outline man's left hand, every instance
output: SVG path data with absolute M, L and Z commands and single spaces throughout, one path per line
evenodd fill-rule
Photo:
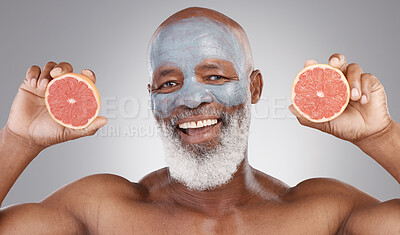
M 392 120 L 388 112 L 387 106 L 386 95 L 383 86 L 376 77 L 369 73 L 364 73 L 360 66 L 354 63 L 347 65 L 345 57 L 340 54 L 333 54 L 329 59 L 329 65 L 339 69 L 345 74 L 350 86 L 350 100 L 348 106 L 340 116 L 330 121 L 322 123 L 314 123 L 306 119 L 299 114 L 291 104 L 289 107 L 290 111 L 296 116 L 299 122 L 303 125 L 318 129 L 322 131 L 333 135 L 339 138 L 353 142 L 359 141 L 377 133 L 384 131 L 390 124 Z M 318 63 L 313 60 L 308 60 L 304 65 L 305 67 Z

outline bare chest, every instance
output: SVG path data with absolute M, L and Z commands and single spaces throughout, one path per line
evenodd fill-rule
M 141 203 L 141 204 L 118 203 L 111 207 L 103 206 L 99 215 L 95 222 L 90 225 L 93 234 L 334 234 L 338 231 L 340 223 L 335 221 L 334 216 L 334 212 L 327 212 L 325 208 L 319 208 L 319 210 L 311 205 L 294 205 L 283 203 L 284 204 L 263 205 L 235 208 L 224 215 L 215 217 L 209 216 L 173 205 Z

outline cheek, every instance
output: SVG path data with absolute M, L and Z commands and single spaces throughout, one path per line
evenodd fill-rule
M 151 108 L 153 113 L 155 117 L 162 118 L 166 118 L 172 111 L 175 107 L 176 93 L 172 94 L 152 94 L 151 97 Z
M 217 100 L 219 102 L 225 106 L 230 107 L 239 105 L 245 103 L 247 98 L 247 85 L 239 81 L 234 81 L 236 82 L 229 82 L 219 86 L 215 86 L 211 88 L 210 87 L 210 91 L 214 96 Z

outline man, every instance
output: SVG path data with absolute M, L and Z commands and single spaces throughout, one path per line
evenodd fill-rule
M 252 168 L 247 162 L 247 143 L 250 115 L 250 104 L 259 101 L 263 85 L 261 73 L 253 67 L 251 51 L 245 32 L 236 22 L 218 12 L 201 8 L 189 8 L 170 16 L 155 32 L 148 49 L 149 69 L 152 80 L 148 87 L 152 102 L 153 112 L 163 137 L 168 167 L 149 174 L 138 183 L 133 183 L 114 175 L 95 175 L 84 178 L 62 188 L 39 203 L 22 204 L 2 209 L 0 216 L 0 234 L 258 234 L 389 234 L 400 233 L 400 199 L 382 202 L 344 183 L 330 179 L 315 179 L 307 180 L 292 188 L 276 179 Z M 46 110 L 43 98 L 46 85 L 54 77 L 72 71 L 71 64 L 48 62 L 41 71 L 36 65 L 31 67 L 14 101 L 6 127 L 0 133 L 0 196 L 2 200 L 25 167 L 44 149 L 50 145 L 93 134 L 108 121 L 103 117 L 99 117 L 85 130 L 73 130 L 62 127 L 51 120 Z M 374 76 L 363 72 L 357 64 L 346 65 L 344 55 L 336 54 L 331 56 L 329 63 L 345 72 L 351 87 L 351 102 L 345 112 L 335 120 L 320 124 L 311 123 L 302 118 L 291 105 L 290 109 L 303 125 L 313 127 L 354 143 L 400 181 L 400 125 L 391 119 L 387 111 L 385 94 L 382 86 Z M 95 81 L 95 74 L 89 70 L 83 70 L 82 74 Z M 307 61 L 306 66 L 317 62 Z

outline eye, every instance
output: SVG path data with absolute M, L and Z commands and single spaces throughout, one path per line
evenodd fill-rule
M 227 79 L 225 77 L 218 75 L 213 75 L 209 77 L 209 80 L 214 81 L 220 80 L 223 79 Z
M 163 88 L 167 88 L 172 87 L 177 85 L 177 83 L 172 81 L 169 81 L 165 83 L 160 87 Z

